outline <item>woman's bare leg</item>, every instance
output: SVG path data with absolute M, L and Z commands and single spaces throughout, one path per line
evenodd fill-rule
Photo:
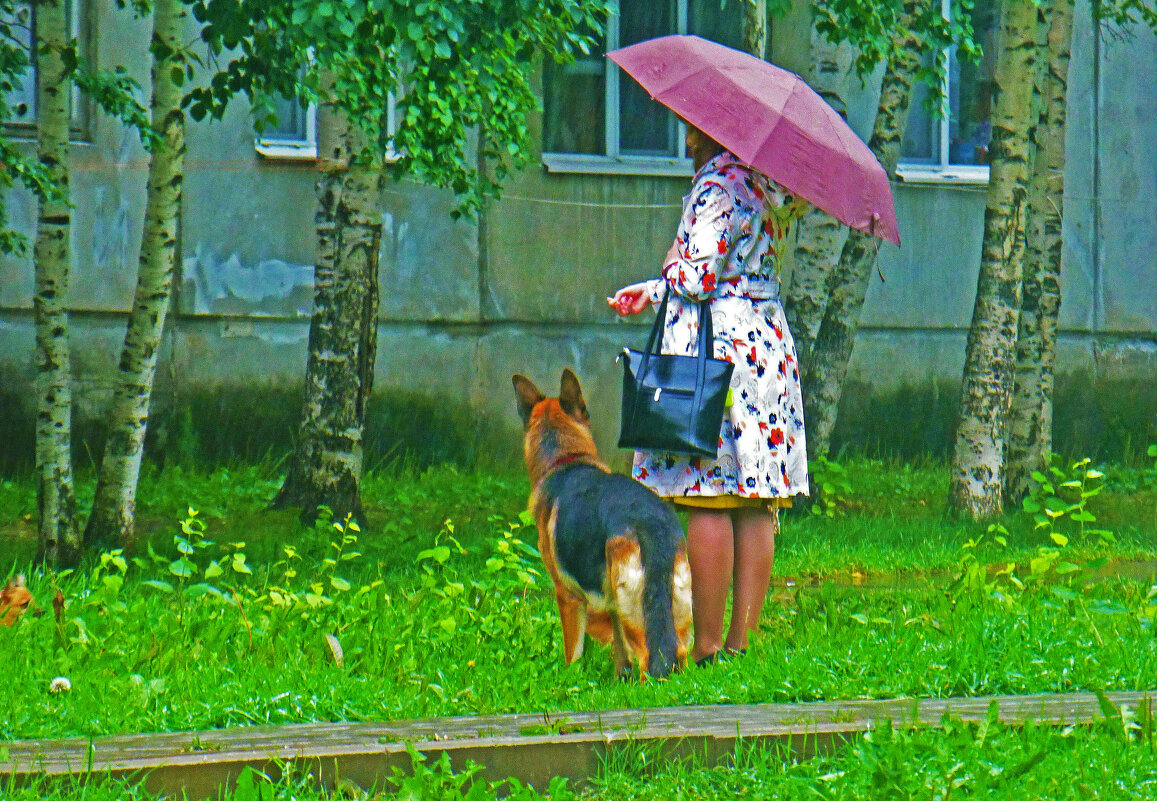
M 775 538 L 779 528 L 778 510 L 768 511 L 764 509 L 743 508 L 732 511 L 734 530 L 734 592 L 732 613 L 725 646 L 729 649 L 737 650 L 747 649 L 749 633 L 757 628 L 770 582 L 773 563 Z
M 735 552 L 735 540 L 731 516 L 728 510 L 690 508 L 689 512 L 687 553 L 692 579 L 694 643 L 690 659 L 696 661 L 715 653 L 722 647 L 723 626 L 727 600 L 731 585 Z

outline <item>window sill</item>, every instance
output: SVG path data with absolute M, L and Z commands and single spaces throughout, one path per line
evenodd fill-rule
M 264 140 L 255 140 L 255 149 L 258 154 L 267 160 L 294 162 L 315 162 L 318 157 L 317 148 L 315 144 L 280 142 Z
M 918 164 L 900 164 L 896 170 L 896 175 L 903 184 L 924 185 L 986 185 L 989 180 L 989 167 L 985 165 L 951 165 L 946 167 Z
M 694 173 L 690 159 L 663 157 L 610 157 L 576 154 L 554 153 L 544 153 L 541 160 L 547 172 L 562 174 L 591 174 L 672 177 L 691 177 Z

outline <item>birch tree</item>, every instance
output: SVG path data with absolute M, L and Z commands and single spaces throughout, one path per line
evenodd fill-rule
M 35 272 L 33 300 L 36 335 L 36 457 L 38 524 L 41 558 L 55 565 L 75 565 L 80 553 L 80 534 L 76 519 L 76 506 L 71 457 L 71 414 L 72 404 L 68 318 L 71 211 L 69 185 L 69 94 L 72 86 L 62 54 L 69 45 L 65 0 L 38 0 L 36 5 L 37 69 L 37 149 L 39 161 L 55 191 L 40 198 L 34 249 Z
M 958 59 L 977 59 L 979 53 L 967 8 L 962 2 L 953 2 L 946 17 L 941 3 L 935 0 L 908 0 L 902 3 L 876 3 L 869 0 L 824 0 L 818 5 L 824 13 L 816 27 L 830 41 L 848 42 L 856 46 L 852 69 L 863 79 L 875 72 L 880 62 L 884 64 L 880 94 L 869 146 L 890 176 L 894 176 L 907 121 L 915 81 L 927 85 L 934 114 L 941 114 L 942 82 L 947 70 L 947 48 L 955 47 Z M 845 238 L 832 270 L 825 278 L 822 294 L 816 287 L 819 318 L 806 362 L 801 357 L 809 450 L 812 457 L 828 452 L 860 317 L 880 241 L 853 230 Z
M 743 50 L 761 59 L 765 59 L 767 47 L 768 4 L 766 0 L 743 0 Z
M 785 287 L 784 304 L 785 315 L 796 346 L 798 363 L 805 368 L 809 361 L 813 343 L 826 307 L 828 296 L 828 280 L 835 268 L 849 230 L 836 219 L 818 209 L 812 209 L 798 222 L 792 262 L 791 279 Z M 808 66 L 803 76 L 806 82 L 836 110 L 845 114 L 844 90 L 852 65 L 851 48 L 839 44 L 846 33 L 835 33 L 836 20 L 831 11 L 821 3 L 811 3 L 811 19 Z
M 299 441 L 275 506 L 300 506 L 307 521 L 325 504 L 338 516 L 359 515 L 365 406 L 371 391 L 376 343 L 377 253 L 367 251 L 381 227 L 381 211 L 364 168 L 377 163 L 394 178 L 408 177 L 452 190 L 458 198 L 455 215 L 475 215 L 487 197 L 495 197 L 510 170 L 528 165 L 532 152 L 528 115 L 539 109 L 527 64 L 542 56 L 563 60 L 591 43 L 589 31 L 599 30 L 609 7 L 605 0 L 496 0 L 487 4 L 402 0 L 388 3 L 334 4 L 326 0 L 204 0 L 195 9 L 213 53 L 221 53 L 245 41 L 244 51 L 211 86 L 191 98 L 192 114 L 219 114 L 231 91 L 247 91 L 258 101 L 278 93 L 321 103 L 349 121 L 333 130 L 334 151 L 323 151 L 318 188 L 318 263 Z M 392 131 L 385 115 L 392 96 L 400 126 Z M 391 151 L 398 157 L 382 165 L 382 155 Z
M 187 12 L 182 0 L 156 0 L 153 7 L 151 124 L 161 138 L 152 148 L 148 170 L 146 206 L 136 288 L 114 384 L 113 400 L 107 417 L 108 431 L 91 513 L 84 535 L 85 545 L 106 546 L 131 544 L 134 535 L 135 499 L 161 338 L 169 308 L 173 275 L 178 257 L 177 233 L 181 204 L 185 142 L 185 120 L 181 105 L 181 86 L 188 67 L 182 38 Z
M 1044 10 L 1028 0 L 1003 0 L 1001 11 L 1000 49 L 995 68 L 990 167 L 977 293 L 967 343 L 961 394 L 960 417 L 952 462 L 949 503 L 958 513 L 977 521 L 1003 512 L 1004 452 L 1015 362 L 1015 349 L 1021 300 L 1023 229 L 1027 208 L 1027 189 L 1032 163 L 1030 127 L 1036 120 L 1034 105 L 1039 32 L 1044 26 Z
M 858 322 L 876 259 L 879 240 L 861 231 L 850 231 L 840 253 L 837 267 L 829 282 L 826 304 L 809 360 L 803 365 L 803 396 L 805 400 L 809 456 L 815 457 L 828 451 L 842 393 L 842 389 L 858 328 Z M 927 49 L 927 39 L 918 33 L 921 17 L 940 13 L 939 0 L 906 0 L 894 28 L 869 147 L 890 176 L 894 175 L 907 122 L 914 86 L 922 55 Z
M 364 429 L 366 408 L 373 384 L 379 298 L 379 259 L 382 218 L 377 209 L 381 173 L 356 162 L 365 149 L 358 131 L 341 110 L 323 102 L 318 115 L 319 176 L 317 180 L 315 289 L 299 442 L 284 483 L 273 505 L 280 507 L 296 507 L 313 512 L 324 503 L 338 519 L 363 516 L 359 481 L 364 463 Z M 323 82 L 328 89 L 332 92 L 332 79 Z
M 1060 280 L 1063 246 L 1062 234 L 1064 203 L 1065 143 L 1068 75 L 1074 14 L 1074 0 L 1053 0 L 1047 42 L 1047 69 L 1039 70 L 1043 100 L 1035 130 L 1036 153 L 1029 191 L 1022 297 L 1018 327 L 1014 386 L 1006 449 L 1005 503 L 1018 504 L 1032 487 L 1032 472 L 1043 469 L 1052 446 L 1052 397 L 1061 291 Z

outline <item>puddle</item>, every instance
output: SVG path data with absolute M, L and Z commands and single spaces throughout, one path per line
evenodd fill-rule
M 897 591 L 946 586 L 956 577 L 957 573 L 947 570 L 915 572 L 876 572 L 844 571 L 823 576 L 773 576 L 771 588 L 773 592 L 788 593 L 801 589 L 816 589 L 825 586 L 881 591 Z M 1112 561 L 1091 573 L 1094 581 L 1119 579 L 1157 584 L 1157 559 Z M 993 565 L 990 569 L 994 571 L 1003 565 Z

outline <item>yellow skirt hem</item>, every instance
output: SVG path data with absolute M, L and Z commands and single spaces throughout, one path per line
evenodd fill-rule
M 677 506 L 712 509 L 764 508 L 772 509 L 789 508 L 793 505 L 791 498 L 753 498 L 730 495 L 720 495 L 718 496 L 686 496 L 668 497 Z

